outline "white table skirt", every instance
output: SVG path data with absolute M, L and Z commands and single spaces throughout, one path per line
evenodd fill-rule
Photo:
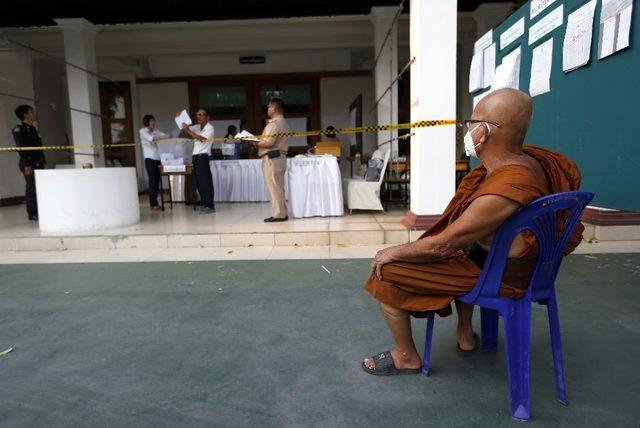
M 290 215 L 294 218 L 320 216 L 342 216 L 344 212 L 341 176 L 337 160 L 334 156 L 320 156 L 316 157 L 294 158 L 289 159 L 287 170 L 287 179 L 289 186 L 289 198 L 288 207 Z
M 339 216 L 343 214 L 342 186 L 340 172 L 336 158 L 332 156 L 289 158 L 285 183 L 285 190 L 288 201 L 290 216 L 295 217 L 328 216 Z M 216 202 L 257 202 L 270 201 L 264 183 L 261 159 L 243 159 L 210 161 Z
M 241 160 L 225 160 L 211 161 L 210 164 L 212 175 L 216 202 L 258 202 L 269 201 L 264 182 L 262 170 L 262 159 L 243 159 Z

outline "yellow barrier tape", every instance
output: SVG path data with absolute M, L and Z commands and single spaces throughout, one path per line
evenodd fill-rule
M 281 138 L 300 137 L 317 136 L 329 134 L 333 134 L 337 135 L 372 132 L 402 130 L 416 128 L 457 125 L 456 119 L 449 119 L 445 120 L 426 120 L 409 123 L 368 126 L 335 129 L 330 131 L 322 130 L 300 131 L 267 135 L 257 135 L 256 138 L 261 140 L 267 138 Z M 70 150 L 92 148 L 109 148 L 132 147 L 139 145 L 138 143 L 118 143 L 116 144 L 89 144 L 83 145 L 49 146 L 17 147 L 0 147 L 0 152 L 13 152 L 39 150 Z M 206 142 L 225 142 L 240 141 L 244 139 L 210 138 Z

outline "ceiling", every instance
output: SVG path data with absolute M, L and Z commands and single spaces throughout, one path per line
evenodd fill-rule
M 56 25 L 52 18 L 70 18 L 83 17 L 96 24 L 138 23 L 147 22 L 195 21 L 248 19 L 288 17 L 368 14 L 373 6 L 398 6 L 401 0 L 215 0 L 193 0 L 183 3 L 177 0 L 0 0 L 0 27 L 29 26 L 43 26 Z M 473 11 L 482 2 L 477 0 L 458 0 L 459 11 Z M 405 0 L 404 12 L 408 12 L 410 0 Z M 489 0 L 484 3 L 496 2 Z

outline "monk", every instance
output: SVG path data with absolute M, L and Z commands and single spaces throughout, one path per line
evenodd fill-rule
M 406 244 L 387 248 L 378 252 L 371 266 L 371 274 L 363 288 L 380 302 L 383 315 L 395 340 L 395 347 L 390 351 L 380 353 L 363 361 L 362 367 L 368 374 L 381 375 L 420 373 L 422 362 L 412 338 L 410 315 L 424 316 L 425 311 L 435 311 L 443 317 L 451 313 L 450 304 L 457 296 L 467 294 L 475 285 L 480 275 L 496 229 L 515 211 L 543 195 L 579 189 L 580 174 L 575 164 L 557 152 L 523 144 L 532 114 L 532 105 L 529 96 L 515 89 L 506 88 L 494 91 L 478 103 L 470 119 L 466 120 L 465 149 L 468 155 L 477 157 L 481 164 L 465 177 L 439 221 L 416 241 Z M 502 296 L 517 298 L 523 296 L 536 263 L 537 249 L 534 235 L 526 230 L 516 237 L 511 247 L 500 290 Z M 472 326 L 473 305 L 455 301 L 458 316 L 457 331 L 457 346 L 460 351 L 473 351 L 478 340 Z M 570 253 L 580 242 L 583 226 L 578 224 L 564 253 Z

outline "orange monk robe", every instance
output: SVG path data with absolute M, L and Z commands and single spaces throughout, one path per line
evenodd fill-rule
M 381 271 L 382 281 L 373 274 L 364 285 L 365 290 L 381 302 L 393 307 L 413 312 L 436 311 L 443 316 L 451 314 L 450 304 L 456 296 L 467 294 L 475 285 L 482 270 L 468 258 L 466 250 L 459 250 L 455 255 L 429 263 L 392 262 L 384 265 Z M 488 174 L 483 166 L 477 167 L 465 177 L 439 221 L 423 234 L 420 239 L 439 234 L 450 224 L 460 217 L 474 199 L 483 195 L 499 195 L 516 202 L 523 208 L 535 199 L 548 194 L 577 190 L 580 184 L 580 173 L 575 164 L 557 152 L 533 146 L 524 145 L 524 152 L 538 161 L 545 172 L 546 180 L 539 179 L 526 167 L 519 165 L 508 165 L 497 169 Z M 516 298 L 523 296 L 536 263 L 537 247 L 533 233 L 528 232 L 523 235 L 529 245 L 521 254 L 507 261 L 499 295 Z M 576 228 L 565 251 L 568 255 L 580 242 L 584 228 L 580 223 Z

